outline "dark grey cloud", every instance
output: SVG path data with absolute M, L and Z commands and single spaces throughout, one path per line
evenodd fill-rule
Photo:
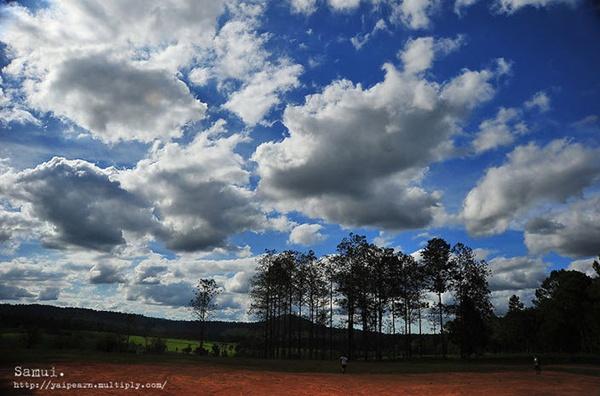
M 23 298 L 35 297 L 34 295 L 24 288 L 16 286 L 0 284 L 0 300 L 17 300 Z
M 160 283 L 160 276 L 165 273 L 169 268 L 165 265 L 158 265 L 151 262 L 143 262 L 135 268 L 135 283 L 140 284 L 144 284 L 148 285 Z
M 93 267 L 93 264 L 89 264 L 75 263 L 70 262 L 63 265 L 63 269 L 75 272 L 86 272 L 90 271 Z
M 548 266 L 540 259 L 523 256 L 524 257 L 514 257 L 510 258 L 502 257 L 496 257 L 489 261 L 489 267 L 491 271 L 489 282 L 490 289 L 494 292 L 511 290 L 512 291 L 538 288 L 547 275 L 546 270 Z
M 525 244 L 532 253 L 541 254 L 553 251 L 573 258 L 596 256 L 600 253 L 600 196 L 595 196 L 590 198 L 578 200 L 570 204 L 546 213 L 529 221 L 525 229 Z
M 63 279 L 66 275 L 63 271 L 51 271 L 34 265 L 30 265 L 18 261 L 14 261 L 9 263 L 3 263 L 0 267 L 0 279 L 4 282 L 17 281 L 40 282 Z M 11 266 L 4 271 L 2 267 L 7 266 Z
M 228 248 L 231 234 L 249 230 L 261 231 L 271 226 L 253 193 L 248 187 L 249 173 L 244 168 L 244 159 L 233 151 L 236 145 L 245 138 L 239 135 L 214 139 L 207 133 L 201 133 L 189 144 L 170 143 L 152 152 L 133 169 L 121 171 L 111 168 L 102 169 L 84 160 L 72 160 L 56 157 L 34 168 L 21 171 L 10 170 L 0 176 L 0 196 L 6 196 L 20 212 L 0 211 L 0 229 L 3 240 L 29 225 L 28 235 L 36 234 L 48 248 L 64 248 L 70 245 L 104 251 L 111 251 L 127 242 L 126 235 L 139 238 L 147 236 L 163 241 L 168 248 L 179 251 L 210 250 L 216 248 Z M 33 219 L 26 222 L 22 219 L 25 213 Z
M 180 175 L 161 175 L 168 178 L 171 189 L 170 194 L 176 199 L 171 206 L 162 208 L 161 213 L 166 216 L 182 217 L 187 216 L 194 216 L 201 219 L 197 224 L 179 231 L 172 232 L 167 242 L 167 246 L 173 250 L 191 251 L 213 247 L 224 246 L 229 235 L 244 229 L 250 229 L 260 224 L 262 216 L 247 194 L 241 193 L 238 188 L 220 182 L 205 182 L 192 185 Z
M 180 307 L 187 306 L 193 296 L 193 289 L 192 285 L 184 281 L 178 281 L 180 282 L 168 283 L 162 283 L 151 285 L 133 285 L 128 288 L 127 293 L 127 299 L 131 301 L 142 301 L 149 304 L 155 304 L 176 307 Z
M 70 160 L 56 157 L 34 168 L 16 173 L 5 174 L 0 182 L 0 193 L 8 196 L 25 208 L 29 208 L 38 221 L 47 222 L 53 229 L 42 236 L 43 242 L 50 247 L 62 248 L 66 245 L 72 245 L 106 251 L 125 243 L 123 231 L 129 231 L 142 235 L 149 233 L 160 233 L 160 225 L 154 217 L 152 207 L 141 198 L 123 189 L 118 181 L 111 179 L 111 170 L 101 169 L 90 163 L 80 160 Z
M 529 306 L 535 295 L 535 291 L 547 276 L 547 272 L 549 265 L 538 258 L 523 256 L 516 257 L 496 257 L 488 261 L 488 263 L 491 274 L 489 278 L 489 285 L 491 292 L 492 303 L 497 314 L 502 315 L 508 310 L 508 299 L 513 295 L 519 296 L 522 302 Z
M 109 263 L 103 262 L 95 265 L 90 271 L 89 281 L 93 284 L 105 284 L 126 283 L 125 276 L 122 269 L 115 265 Z
M 527 222 L 525 229 L 526 232 L 529 233 L 545 235 L 550 235 L 566 227 L 562 224 L 552 220 L 540 217 L 536 217 Z

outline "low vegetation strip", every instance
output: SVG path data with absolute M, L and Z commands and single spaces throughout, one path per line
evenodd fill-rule
M 236 354 L 236 343 L 228 342 L 206 341 L 202 344 L 204 349 L 200 349 L 200 342 L 196 340 L 135 335 L 126 335 L 107 332 L 79 331 L 63 331 L 53 334 L 36 328 L 29 328 L 23 331 L 10 331 L 0 332 L 0 347 L 11 348 L 40 349 L 100 351 L 106 352 L 155 353 L 166 353 L 193 354 L 232 357 Z

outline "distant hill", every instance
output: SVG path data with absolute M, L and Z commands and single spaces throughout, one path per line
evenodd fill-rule
M 83 308 L 62 307 L 34 304 L 0 304 L 0 327 L 9 328 L 30 327 L 34 326 L 45 329 L 49 332 L 56 332 L 74 330 L 105 331 L 126 334 L 134 334 L 152 336 L 165 336 L 179 338 L 196 338 L 198 334 L 198 323 L 193 321 L 173 320 L 143 316 L 144 315 L 107 311 L 100 311 Z M 259 334 L 262 328 L 262 323 L 208 321 L 206 327 L 206 339 L 218 341 L 228 341 L 246 337 L 253 334 Z

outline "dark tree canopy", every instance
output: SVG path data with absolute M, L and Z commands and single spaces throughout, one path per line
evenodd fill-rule
M 452 311 L 455 315 L 455 319 L 451 323 L 451 335 L 460 347 L 461 356 L 466 357 L 476 353 L 482 352 L 487 343 L 489 331 L 487 325 L 493 313 L 493 309 L 490 299 L 490 292 L 487 281 L 488 271 L 486 261 L 476 259 L 472 249 L 458 242 L 452 249 L 452 263 L 451 288 L 453 292 L 454 300 Z
M 524 309 L 524 305 L 520 300 L 519 296 L 515 295 L 512 295 L 509 299 L 508 308 L 508 312 L 516 312 L 520 311 Z
M 205 324 L 213 310 L 216 308 L 216 298 L 221 291 L 221 290 L 217 285 L 214 279 L 200 279 L 194 291 L 194 295 L 190 303 L 190 307 L 195 318 L 200 324 L 200 348 L 203 348 L 205 331 Z
M 552 272 L 536 291 L 533 306 L 527 306 L 517 294 L 509 297 L 507 313 L 501 318 L 494 314 L 488 280 L 490 273 L 485 260 L 478 260 L 470 247 L 458 242 L 452 247 L 440 237 L 431 239 L 421 253 L 421 259 L 390 248 L 383 248 L 369 242 L 364 235 L 350 234 L 338 244 L 336 254 L 319 258 L 311 251 L 304 253 L 290 250 L 281 252 L 267 251 L 257 262 L 256 273 L 252 280 L 250 313 L 264 325 L 261 340 L 256 342 L 262 349 L 262 356 L 272 358 L 333 357 L 341 353 L 353 359 L 411 358 L 416 354 L 459 354 L 465 358 L 491 351 L 522 352 L 557 351 L 600 351 L 600 281 L 581 272 L 560 270 Z M 423 333 L 423 321 L 430 324 Z M 429 301 L 432 293 L 436 301 Z M 434 336 L 431 331 L 441 333 Z

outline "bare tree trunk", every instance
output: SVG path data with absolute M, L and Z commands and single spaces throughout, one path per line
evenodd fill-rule
M 200 335 L 200 348 L 204 349 L 204 340 L 205 324 L 205 320 L 201 320 L 200 324 L 201 328 Z
M 268 359 L 268 344 L 269 324 L 269 299 L 267 296 L 267 307 L 266 305 L 264 320 L 265 320 L 264 331 L 264 357 Z
M 362 310 L 364 312 L 361 312 L 362 326 L 363 327 L 362 332 L 363 336 L 362 337 L 364 353 L 364 360 L 367 361 L 368 359 L 368 351 L 369 349 L 367 343 L 368 345 L 368 338 L 367 331 L 368 327 L 367 320 L 367 313 Z
M 333 359 L 333 283 L 334 282 L 330 281 L 329 300 L 330 305 L 329 322 L 329 343 L 330 359 Z
M 412 311 L 410 305 L 408 305 L 408 346 L 409 358 L 412 358 Z
M 313 359 L 314 347 L 314 304 L 312 292 L 311 291 L 310 300 L 310 322 L 309 343 L 309 355 L 310 359 Z
M 422 330 L 422 319 L 421 310 L 422 308 L 420 303 L 419 303 L 418 307 L 418 311 L 419 331 L 419 356 L 422 357 L 423 353 L 423 349 Z
M 271 297 L 269 307 L 269 357 L 273 358 L 274 356 L 274 328 L 275 306 L 275 301 L 273 297 Z
M 287 355 L 288 359 L 292 357 L 292 313 L 293 301 L 292 299 L 293 293 L 291 285 L 288 290 L 289 291 L 288 310 L 288 315 L 287 336 L 288 340 L 287 345 Z
M 349 306 L 348 309 L 348 356 L 351 360 L 352 359 L 353 351 L 353 338 L 354 316 L 354 307 Z
M 279 359 L 280 357 L 280 337 L 281 323 L 280 319 L 281 307 L 281 298 L 279 295 L 277 299 L 276 312 L 276 335 L 275 342 L 276 354 L 276 358 Z
M 302 326 L 303 322 L 302 317 L 302 303 L 300 300 L 299 304 L 299 308 L 298 329 L 298 347 L 297 345 L 298 350 L 298 354 L 301 359 L 302 357 Z
M 382 322 L 383 316 L 382 304 L 380 300 L 379 304 L 378 317 L 378 325 L 377 346 L 377 358 L 378 360 L 382 360 L 381 344 Z
M 446 356 L 446 346 L 444 334 L 443 329 L 443 316 L 442 305 L 441 292 L 438 292 L 438 302 L 439 318 L 440 332 L 440 336 L 442 348 L 442 354 L 445 359 Z
M 394 306 L 392 301 L 391 309 L 392 323 L 392 329 L 393 349 L 393 358 L 395 361 L 396 357 L 396 345 L 397 347 L 396 338 L 395 318 L 395 311 Z

